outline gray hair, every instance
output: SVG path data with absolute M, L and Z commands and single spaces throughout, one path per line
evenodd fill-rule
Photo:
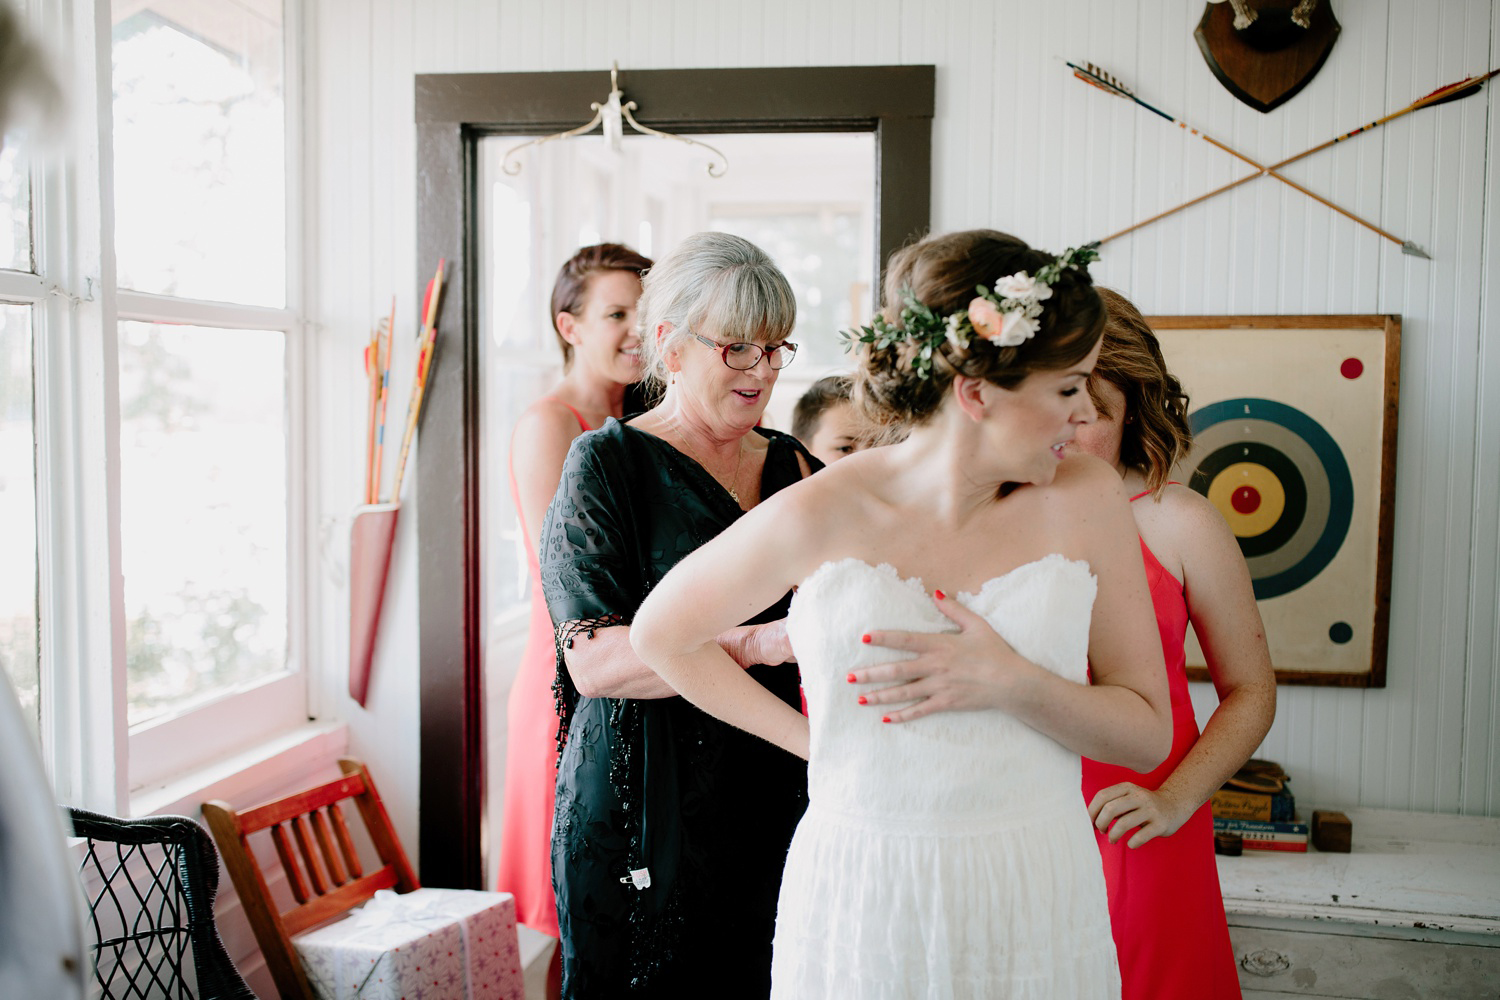
M 689 332 L 726 339 L 775 341 L 788 336 L 796 320 L 796 299 L 785 276 L 766 253 L 743 238 L 720 232 L 705 232 L 691 235 L 643 276 L 643 291 L 638 306 L 642 332 L 641 348 L 644 378 L 659 385 L 669 380 L 663 353 L 687 339 Z M 658 341 L 653 331 L 664 322 L 673 328 Z

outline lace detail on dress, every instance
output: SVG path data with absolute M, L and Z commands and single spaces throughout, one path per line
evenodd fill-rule
M 601 616 L 566 621 L 554 626 L 556 658 L 556 674 L 551 689 L 554 696 L 554 704 L 559 723 L 556 738 L 559 766 L 573 710 L 578 701 L 578 692 L 572 681 L 565 662 L 565 650 L 573 648 L 577 637 L 581 635 L 590 640 L 594 638 L 597 629 L 628 624 L 622 614 L 608 614 Z
M 808 808 L 786 858 L 777 917 L 771 1000 L 996 1000 L 1118 1000 L 1119 981 L 1098 851 L 1079 787 L 1079 756 L 1012 716 L 998 711 L 937 713 L 900 725 L 882 725 L 878 712 L 855 702 L 865 686 L 846 683 L 847 672 L 913 655 L 859 642 L 860 634 L 879 628 L 932 633 L 957 631 L 921 581 L 855 558 L 825 563 L 799 586 L 786 626 L 799 662 L 811 731 Z M 1068 682 L 1086 683 L 1088 636 L 1097 584 L 1087 564 L 1055 554 L 1022 565 L 952 599 L 985 619 L 1021 655 Z

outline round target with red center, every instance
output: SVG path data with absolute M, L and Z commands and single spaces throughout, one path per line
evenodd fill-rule
M 1315 420 L 1291 406 L 1265 399 L 1239 398 L 1212 403 L 1189 416 L 1196 441 L 1184 470 L 1189 486 L 1209 499 L 1225 518 L 1237 538 L 1249 566 L 1257 600 L 1278 596 L 1300 588 L 1328 566 L 1345 540 L 1352 517 L 1353 485 L 1349 467 L 1333 437 Z

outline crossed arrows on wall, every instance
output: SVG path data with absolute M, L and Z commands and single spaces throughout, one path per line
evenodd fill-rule
M 1431 259 L 1421 247 L 1409 240 L 1404 240 L 1349 212 L 1278 172 L 1282 168 L 1322 150 L 1416 110 L 1463 98 L 1477 92 L 1484 82 L 1500 73 L 1500 69 L 1444 86 L 1407 106 L 1384 117 L 1273 164 L 1264 165 L 1183 121 L 1142 100 L 1115 78 L 1092 63 L 1079 65 L 1067 62 L 1075 77 L 1112 95 L 1125 98 L 1176 125 L 1255 168 L 1256 172 L 1222 186 L 1103 238 L 1098 242 L 1106 243 L 1262 176 L 1273 177 L 1364 227 L 1397 244 L 1405 254 Z

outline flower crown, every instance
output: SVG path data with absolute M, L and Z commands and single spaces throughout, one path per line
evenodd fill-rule
M 946 341 L 959 350 L 967 350 L 973 333 L 1000 347 L 1017 347 L 1039 331 L 1043 302 L 1052 296 L 1052 286 L 1066 269 L 1082 270 L 1099 257 L 1097 240 L 1077 248 L 1070 248 L 1031 276 L 1024 271 L 998 278 L 993 287 L 976 286 L 977 295 L 965 309 L 941 317 L 917 299 L 910 289 L 903 290 L 899 325 L 893 325 L 877 312 L 870 325 L 839 331 L 845 351 L 852 350 L 855 343 L 873 344 L 881 350 L 903 339 L 921 346 L 911 361 L 914 374 L 924 379 L 930 376 L 932 354 Z

